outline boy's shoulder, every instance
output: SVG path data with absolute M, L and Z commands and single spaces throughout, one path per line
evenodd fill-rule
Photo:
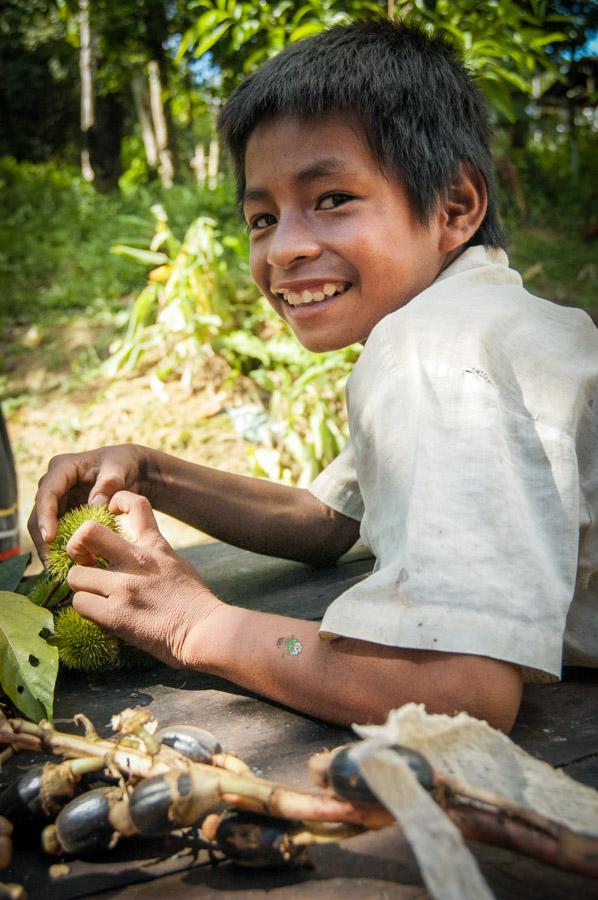
M 538 357 L 546 361 L 551 359 L 560 364 L 574 352 L 573 362 L 582 363 L 586 357 L 598 367 L 598 332 L 589 316 L 581 309 L 566 307 L 533 295 L 523 285 L 521 275 L 511 267 L 505 251 L 471 246 L 426 289 L 401 308 L 382 319 L 372 332 L 366 346 L 370 345 L 370 352 L 378 352 L 380 343 L 389 342 L 394 347 L 416 344 L 425 358 L 456 362 L 460 354 L 471 354 L 477 347 L 481 353 L 501 352 L 510 356 Z
M 506 253 L 477 247 L 468 250 L 431 285 L 400 309 L 384 317 L 372 331 L 351 378 L 350 392 L 359 406 L 369 401 L 373 387 L 408 404 L 431 398 L 445 409 L 472 401 L 472 376 L 478 381 L 479 402 L 492 405 L 497 402 L 518 415 L 534 418 L 561 431 L 573 432 L 580 403 L 598 389 L 598 332 L 589 316 L 581 310 L 563 307 L 530 294 L 523 286 L 520 275 L 509 267 Z

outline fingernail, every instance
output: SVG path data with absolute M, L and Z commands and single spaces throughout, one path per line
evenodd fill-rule
M 46 542 L 47 540 L 47 532 L 45 528 L 41 528 L 40 530 L 43 541 Z
M 96 494 L 90 502 L 90 506 L 97 506 L 108 505 L 108 497 L 102 494 Z

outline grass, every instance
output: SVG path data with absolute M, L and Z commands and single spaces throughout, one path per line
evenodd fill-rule
M 523 276 L 526 287 L 533 293 L 564 305 L 575 306 L 588 310 L 598 310 L 598 261 L 597 242 L 547 228 L 515 228 L 511 232 L 512 246 L 511 263 Z
M 230 189 L 201 193 L 192 186 L 176 186 L 169 191 L 141 186 L 134 191 L 102 194 L 81 179 L 78 173 L 52 164 L 17 163 L 8 157 L 0 161 L 0 190 L 2 194 L 2 216 L 0 220 L 0 316 L 30 324 L 59 316 L 62 312 L 88 310 L 91 316 L 96 308 L 112 307 L 116 313 L 123 306 L 123 297 L 139 291 L 145 282 L 145 271 L 133 261 L 110 252 L 110 246 L 121 243 L 147 248 L 155 225 L 150 210 L 152 204 L 159 202 L 165 205 L 173 231 L 181 235 L 192 219 L 202 214 L 216 214 L 230 222 L 236 217 Z

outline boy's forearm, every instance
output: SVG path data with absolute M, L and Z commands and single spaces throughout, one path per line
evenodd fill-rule
M 299 561 L 314 565 L 330 564 L 352 546 L 358 536 L 359 524 L 327 507 L 306 490 L 293 488 L 263 479 L 238 475 L 191 463 L 158 451 L 148 451 L 146 467 L 147 495 L 154 508 L 173 516 L 221 540 L 255 552 Z
M 319 638 L 319 623 L 248 610 L 222 604 L 211 614 L 209 628 L 189 635 L 185 648 L 185 665 L 223 677 L 269 698 L 308 714 L 343 725 L 385 721 L 388 711 L 411 701 L 426 704 L 427 711 L 452 714 L 462 709 L 506 731 L 511 728 L 520 703 L 521 683 L 518 667 L 497 660 L 461 654 L 408 650 L 348 639 L 325 641 Z

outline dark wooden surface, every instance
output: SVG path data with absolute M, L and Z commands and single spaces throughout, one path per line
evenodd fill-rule
M 34 840 L 28 847 L 18 846 L 12 870 L 2 873 L 2 880 L 25 883 L 31 900 L 68 900 L 75 897 L 120 898 L 124 900 L 176 897 L 203 900 L 230 898 L 395 898 L 421 900 L 427 897 L 416 862 L 396 826 L 377 833 L 367 833 L 335 845 L 326 845 L 310 850 L 313 867 L 263 871 L 245 870 L 228 863 L 212 866 L 205 850 L 182 835 L 159 840 L 123 842 L 102 858 L 66 861 L 68 868 L 51 870 L 53 860 L 43 855 Z M 108 734 L 111 715 L 128 706 L 145 706 L 164 724 L 186 722 L 201 725 L 217 735 L 226 749 L 237 751 L 259 775 L 309 789 L 306 764 L 311 753 L 352 740 L 351 731 L 314 720 L 253 696 L 228 683 L 196 673 L 177 671 L 160 666 L 148 671 L 87 676 L 62 675 L 57 692 L 56 717 L 67 719 L 81 710 L 95 722 L 100 732 Z M 221 544 L 209 544 L 183 551 L 222 598 L 232 603 L 312 619 L 319 618 L 330 601 L 371 569 L 371 560 L 363 548 L 357 547 L 334 568 L 317 570 L 240 551 Z M 598 789 L 598 673 L 572 669 L 558 685 L 527 685 L 521 711 L 512 736 L 525 750 Z M 497 900 L 549 900 L 598 898 L 598 881 L 566 873 L 506 850 L 469 843 Z M 0 774 L 3 783 L 25 769 L 30 757 L 19 754 Z

